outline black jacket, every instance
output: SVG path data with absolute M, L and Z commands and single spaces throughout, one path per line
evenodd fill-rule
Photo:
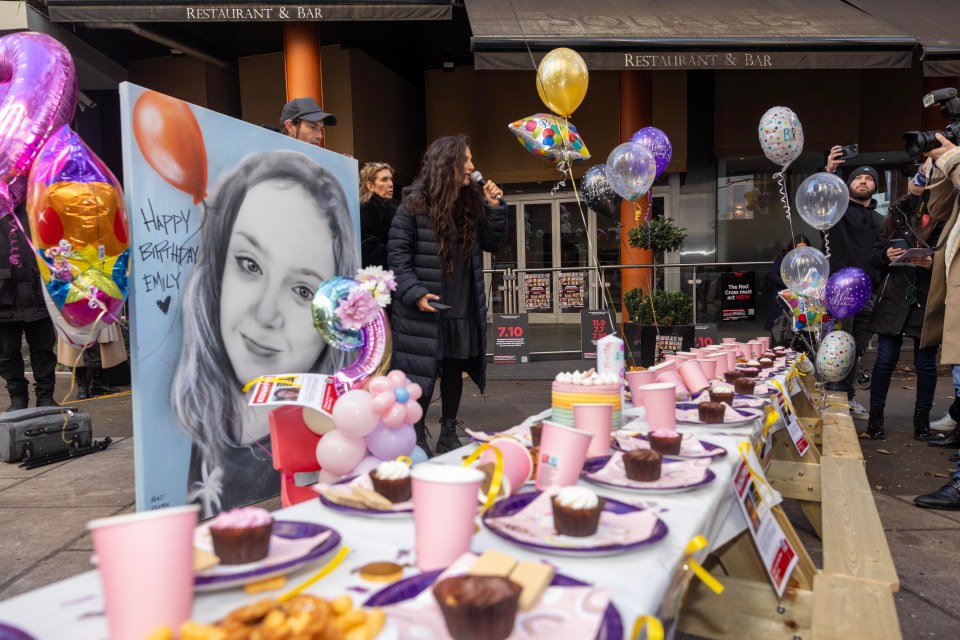
M 12 216 L 0 217 L 0 322 L 30 322 L 48 318 L 48 313 L 42 291 L 42 285 L 36 259 L 25 236 Z M 24 231 L 29 232 L 29 228 L 25 208 L 23 204 L 15 211 Z M 11 242 L 16 244 L 16 253 L 20 265 L 11 264 Z
M 781 266 L 786 254 L 777 255 L 767 274 L 766 279 L 770 287 L 770 302 L 767 317 L 764 326 L 764 330 L 771 330 L 777 318 L 788 311 L 785 304 L 782 303 L 778 293 L 788 288 L 784 282 L 780 273 Z
M 393 334 L 392 368 L 403 370 L 410 379 L 422 386 L 425 405 L 430 402 L 438 369 L 438 313 L 421 312 L 417 307 L 417 300 L 429 292 L 444 298 L 444 280 L 438 242 L 426 215 L 413 215 L 402 203 L 395 215 L 390 229 L 388 245 L 388 263 L 396 278 L 397 288 L 393 295 L 391 323 Z M 475 318 L 480 327 L 483 351 L 485 353 L 487 303 L 482 268 L 482 251 L 498 252 L 507 236 L 508 220 L 506 206 L 486 206 L 485 214 L 477 222 L 477 241 L 474 247 L 472 262 L 476 296 Z M 470 360 L 466 369 L 481 391 L 485 390 L 485 366 L 486 356 Z
M 919 340 L 922 331 L 926 301 L 930 286 L 931 270 L 911 266 L 901 267 L 891 267 L 889 259 L 886 254 L 891 239 L 882 233 L 880 239 L 875 243 L 871 257 L 871 263 L 881 274 L 881 283 L 868 325 L 868 330 L 873 333 L 888 335 L 897 335 L 902 334 Z M 898 226 L 895 238 L 903 238 L 913 247 L 916 243 L 908 228 L 903 214 L 892 207 L 889 215 L 898 216 Z M 940 231 L 937 227 L 925 241 L 932 246 L 936 244 Z M 908 205 L 901 207 L 911 214 L 917 199 L 911 196 Z
M 865 270 L 870 277 L 875 291 L 880 281 L 880 270 L 870 260 L 874 245 L 879 240 L 884 220 L 883 216 L 876 212 L 876 201 L 871 199 L 868 205 L 864 206 L 850 200 L 844 216 L 833 227 L 828 230 L 830 250 L 829 265 L 831 274 L 847 267 L 855 267 Z
M 376 194 L 372 194 L 371 199 L 360 206 L 361 252 L 363 267 L 378 265 L 387 268 L 387 246 L 389 230 L 394 213 L 391 203 Z

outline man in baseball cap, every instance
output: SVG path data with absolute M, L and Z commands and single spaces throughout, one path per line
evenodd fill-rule
M 337 118 L 333 115 L 323 111 L 317 102 L 312 97 L 302 97 L 291 100 L 284 105 L 281 114 L 281 132 L 302 141 L 318 146 L 323 146 L 325 126 L 333 126 L 337 124 Z

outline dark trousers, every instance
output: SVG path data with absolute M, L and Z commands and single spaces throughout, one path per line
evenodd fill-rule
M 878 348 L 870 392 L 870 406 L 885 405 L 892 374 L 897 364 L 904 336 L 880 334 L 878 338 Z M 937 381 L 937 367 L 936 362 L 937 346 L 919 348 L 919 339 L 914 339 L 914 363 L 917 374 L 916 399 L 915 404 L 916 408 L 932 408 Z
M 0 375 L 5 380 L 7 389 L 10 396 L 28 397 L 28 382 L 25 376 L 25 367 L 22 355 L 22 338 L 26 336 L 35 383 L 36 397 L 52 398 L 54 393 L 56 357 L 55 352 L 56 335 L 52 322 L 48 317 L 38 321 L 0 323 Z
M 858 312 L 851 317 L 843 318 L 841 322 L 841 329 L 851 334 L 855 341 L 858 360 L 865 353 L 873 334 L 867 328 L 876 298 L 872 296 L 869 302 Z M 851 400 L 856 394 L 856 380 L 858 367 L 856 362 L 847 377 L 840 382 L 827 385 L 827 389 L 845 391 Z

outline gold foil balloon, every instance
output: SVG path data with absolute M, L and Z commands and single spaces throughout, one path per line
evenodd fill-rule
M 557 48 L 547 53 L 540 63 L 537 73 L 537 90 L 542 101 L 553 112 L 564 117 L 569 117 L 581 104 L 586 94 L 588 86 L 588 72 L 586 64 L 580 55 L 568 48 Z

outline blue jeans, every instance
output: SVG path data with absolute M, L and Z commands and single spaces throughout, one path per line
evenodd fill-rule
M 880 334 L 878 338 L 878 349 L 876 362 L 874 366 L 870 400 L 870 406 L 885 405 L 892 374 L 897 364 L 904 336 Z M 916 408 L 932 408 L 937 381 L 936 346 L 919 349 L 919 339 L 914 339 L 914 363 L 917 374 Z

